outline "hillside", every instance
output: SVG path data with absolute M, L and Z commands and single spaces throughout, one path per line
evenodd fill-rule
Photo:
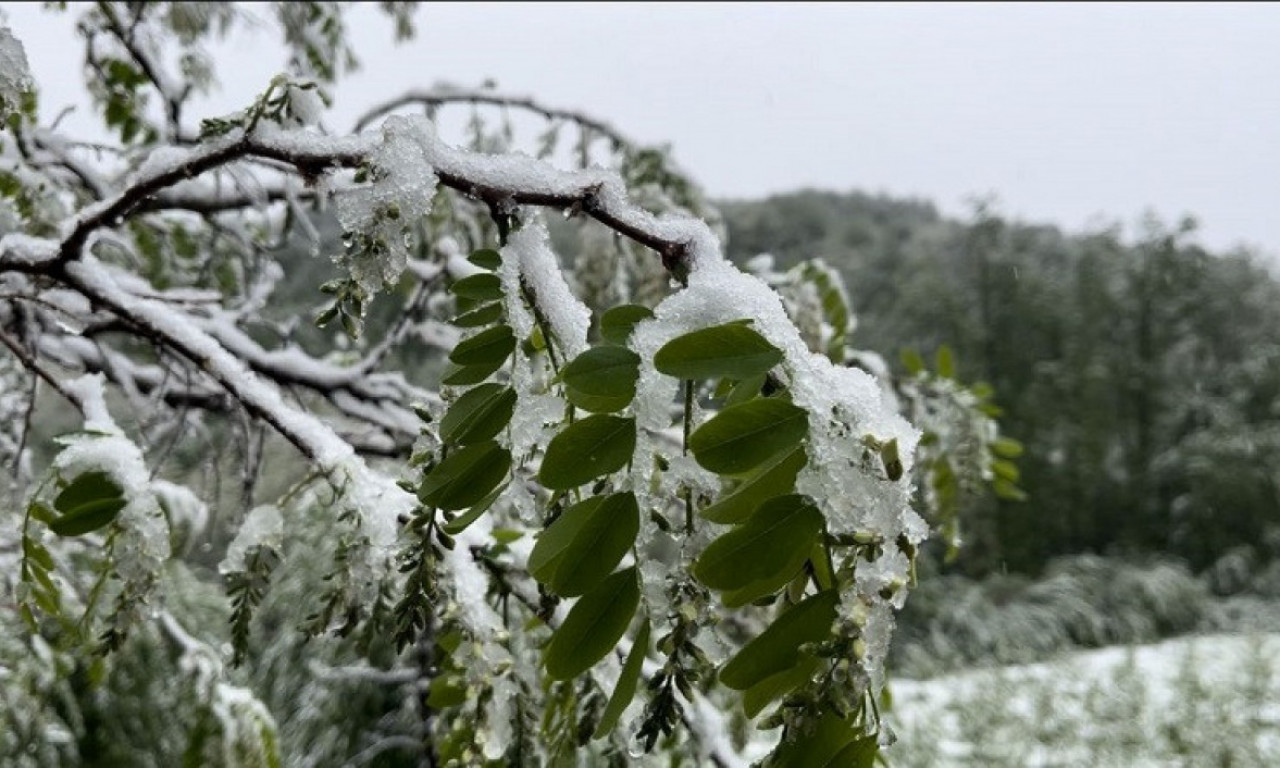
M 1152 220 L 1135 243 L 1124 243 L 1114 231 L 1069 235 L 1053 227 L 1005 220 L 989 210 L 978 210 L 970 221 L 946 220 L 929 203 L 866 195 L 805 191 L 751 202 L 721 202 L 732 257 L 740 263 L 762 251 L 774 254 L 780 266 L 819 256 L 843 272 L 860 322 L 854 340 L 892 360 L 907 346 L 928 354 L 943 343 L 956 350 L 961 378 L 990 382 L 1005 413 L 1001 429 L 1027 444 L 1020 465 L 1029 503 L 983 501 L 966 511 L 969 545 L 955 567 L 971 575 L 1010 571 L 1037 575 L 1054 556 L 1078 553 L 1175 556 L 1200 573 L 1230 556 L 1255 568 L 1280 556 L 1280 310 L 1280 284 L 1248 253 L 1215 254 L 1194 244 L 1188 225 L 1171 228 Z

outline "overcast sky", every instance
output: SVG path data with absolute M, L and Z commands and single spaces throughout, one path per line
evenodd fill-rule
M 472 86 L 492 77 L 503 90 L 533 94 L 551 104 L 595 113 L 642 142 L 671 142 L 679 162 L 715 196 L 753 197 L 800 188 L 855 189 L 929 198 L 949 213 L 963 213 L 969 196 L 995 194 L 1006 214 L 1078 230 L 1101 221 L 1133 222 L 1148 206 L 1169 221 L 1189 212 L 1201 219 L 1203 242 L 1219 249 L 1242 243 L 1280 253 L 1280 4 L 757 4 L 733 5 L 425 4 L 419 12 L 419 37 L 408 45 L 392 46 L 390 23 L 365 7 L 352 14 L 353 34 L 365 68 L 338 87 L 333 125 L 348 126 L 362 106 L 441 80 Z M 69 17 L 51 20 L 34 4 L 4 6 L 16 34 L 26 43 L 49 116 L 68 103 L 79 103 L 79 53 Z M 224 92 L 207 106 L 216 113 L 243 107 L 284 61 L 275 37 L 265 32 L 241 36 L 218 48 Z

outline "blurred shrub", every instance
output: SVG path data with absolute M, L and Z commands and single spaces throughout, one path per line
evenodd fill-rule
M 997 575 L 978 582 L 957 576 L 926 577 L 901 614 L 890 661 L 897 673 L 908 677 L 929 675 L 971 665 L 1028 663 L 1074 648 L 1148 642 L 1198 629 L 1210 607 L 1210 589 L 1179 563 L 1166 560 L 1131 561 L 1087 555 L 1058 558 L 1049 564 L 1043 578 L 1034 581 L 1021 576 Z

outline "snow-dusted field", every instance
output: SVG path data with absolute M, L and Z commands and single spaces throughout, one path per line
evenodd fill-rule
M 1053 662 L 972 671 L 926 680 L 896 680 L 891 687 L 893 699 L 889 720 L 900 740 L 886 755 L 895 766 L 1280 766 L 1280 634 L 1253 636 L 1202 636 L 1143 646 L 1110 648 L 1075 654 Z

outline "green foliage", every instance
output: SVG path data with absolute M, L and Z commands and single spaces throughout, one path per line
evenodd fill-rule
M 190 326 L 131 320 L 127 310 L 85 301 L 97 355 L 69 355 L 108 378 L 140 372 L 124 392 L 148 411 L 112 435 L 119 453 L 138 454 L 128 492 L 91 473 L 31 493 L 22 532 L 19 605 L 28 624 L 19 638 L 42 663 L 81 686 L 44 710 L 66 718 L 77 750 L 120 764 L 622 765 L 639 749 L 646 763 L 725 760 L 719 753 L 772 750 L 767 765 L 869 765 L 885 740 L 877 707 L 885 635 L 913 572 L 922 527 L 909 510 L 912 460 L 926 490 L 920 509 L 958 520 L 975 477 L 1000 496 L 1018 496 L 1026 474 L 1020 444 L 999 437 L 990 388 L 960 382 L 954 355 L 940 347 L 933 374 L 920 361 L 897 394 L 924 409 L 953 409 L 927 427 L 925 454 L 910 455 L 914 434 L 849 366 L 876 363 L 850 346 L 856 318 L 841 274 L 821 261 L 803 261 L 775 284 L 796 328 L 788 327 L 772 302 L 719 306 L 698 279 L 738 279 L 700 251 L 707 238 L 661 248 L 661 258 L 577 222 L 614 204 L 589 189 L 569 204 L 563 230 L 580 236 L 576 273 L 564 280 L 526 201 L 547 195 L 465 183 L 413 159 L 435 153 L 412 121 L 395 121 L 350 143 L 317 139 L 293 152 L 289 131 L 312 121 L 326 86 L 353 63 L 339 3 L 277 4 L 291 69 L 241 112 L 205 120 L 198 140 L 183 113 L 187 90 L 203 87 L 198 44 L 237 19 L 220 7 L 100 4 L 84 11 L 89 57 L 100 112 L 122 140 L 119 169 L 102 176 L 107 192 L 66 163 L 39 179 L 0 177 L 0 189 L 30 234 L 64 232 L 74 209 L 88 216 L 162 151 L 235 151 L 259 140 L 264 156 L 200 170 L 220 197 L 201 199 L 202 184 L 139 192 L 85 242 L 141 306 L 187 320 Z M 553 153 L 561 126 L 577 125 L 579 167 L 595 164 L 602 134 L 628 193 L 647 212 L 711 215 L 696 185 L 672 167 L 667 150 L 632 145 L 606 125 L 553 110 L 540 150 Z M 213 616 L 173 618 L 151 590 L 187 561 L 206 582 L 221 572 L 230 601 Z M 158 475 L 207 478 L 207 529 L 170 537 L 176 516 L 141 479 Z M 171 92 L 150 67 L 147 43 L 168 30 L 179 42 L 150 61 L 180 57 L 184 93 Z M 510 154 L 515 130 L 485 123 L 478 105 L 469 127 L 473 152 Z M 305 188 L 265 185 L 265 206 L 236 200 L 258 163 L 295 175 Z M 233 524 L 260 496 L 278 500 L 287 531 Z M 265 422 L 301 448 L 313 474 L 286 490 L 298 466 L 257 430 Z M 328 247 L 334 222 L 310 218 L 306 206 L 331 196 L 342 233 L 333 261 L 311 258 Z M 488 104 L 489 94 L 442 92 L 426 104 L 429 120 L 448 101 Z M 727 739 L 707 729 L 712 710 L 729 713 Z M 565 289 L 590 297 L 598 333 Z M 401 34 L 409 31 L 404 5 L 385 4 Z M 957 342 L 968 374 L 988 363 Z M 148 654 L 176 684 L 165 688 L 145 666 Z M 29 698 L 54 690 L 21 673 Z M 305 257 L 297 241 L 315 225 L 321 232 Z M 76 270 L 60 264 L 51 274 L 73 289 Z M 302 300 L 318 328 L 292 322 Z M 126 715 L 107 711 L 113 698 L 138 705 Z M 673 311 L 691 297 L 706 304 L 695 313 Z M 61 612 L 84 609 L 74 627 Z M 804 344 L 834 363 L 802 355 Z M 173 602 L 200 590 L 178 587 Z
M 477 302 L 489 302 L 501 299 L 503 294 L 498 276 L 492 273 L 482 272 L 459 279 L 450 285 L 450 292 L 460 298 Z
M 725 685 L 736 690 L 745 691 L 775 675 L 789 670 L 802 660 L 802 645 L 826 638 L 836 617 L 836 606 L 840 598 L 834 590 L 827 590 L 816 594 L 783 612 L 764 632 L 749 642 L 722 668 L 719 677 Z
M 812 733 L 806 733 L 789 742 L 783 744 L 774 756 L 772 765 L 782 768 L 805 768 L 809 766 L 860 768 L 868 768 L 874 761 L 877 750 L 875 738 L 859 738 L 857 731 L 836 714 L 827 714 L 819 720 Z
M 756 332 L 741 323 L 729 323 L 692 332 L 671 341 L 659 349 L 654 359 L 654 365 L 661 372 L 680 379 L 706 379 L 721 378 L 742 379 L 766 372 L 781 361 L 783 353 Z
M 636 427 L 634 418 L 597 414 L 575 422 L 557 434 L 548 444 L 539 472 L 539 481 L 552 490 L 568 490 L 623 468 L 630 462 L 635 449 Z
M 823 523 L 822 515 L 805 496 L 793 495 L 776 497 L 760 505 L 754 513 L 742 523 L 711 542 L 699 556 L 693 570 L 695 576 L 710 589 L 731 593 L 724 597 L 727 607 L 735 607 L 776 592 L 790 582 L 808 559 Z
M 766 398 L 753 400 L 726 408 L 700 426 L 690 435 L 689 446 L 700 466 L 719 474 L 739 475 L 750 471 L 782 453 L 791 451 L 805 436 L 808 430 L 808 415 L 806 411 L 782 399 Z
M 791 451 L 778 454 L 775 459 L 764 464 L 716 502 L 700 511 L 701 516 L 712 522 L 724 524 L 739 523 L 746 519 L 767 500 L 789 493 L 794 487 L 796 476 L 808 461 L 803 447 L 797 447 Z
M 638 305 L 620 305 L 609 309 L 601 316 L 599 325 L 601 336 L 609 343 L 621 345 L 625 344 L 636 324 L 641 321 L 652 317 L 653 313 L 649 308 Z
M 602 714 L 592 738 L 598 739 L 608 735 L 616 726 L 624 711 L 634 698 L 641 676 L 643 664 L 650 647 L 650 624 L 646 619 L 635 636 L 616 685 Z
M 511 465 L 510 451 L 492 440 L 485 440 L 460 449 L 444 458 L 424 479 L 418 490 L 418 498 L 425 504 L 445 510 L 454 511 L 470 507 L 480 502 L 504 480 Z
M 597 496 L 572 508 L 573 518 L 568 510 L 557 523 L 563 521 L 566 527 L 571 524 L 572 535 L 553 558 L 545 577 L 533 574 L 546 584 L 551 591 L 563 597 L 575 597 L 583 595 L 614 570 L 625 554 L 634 547 L 639 525 L 639 509 L 633 494 L 627 492 L 601 497 Z M 531 556 L 531 574 L 533 569 Z
M 563 680 L 573 678 L 583 673 L 612 651 L 634 618 L 640 595 L 635 567 L 619 571 L 607 577 L 575 603 L 562 624 L 553 634 L 544 656 L 548 674 L 552 679 Z
M 625 347 L 613 346 L 599 346 L 587 350 L 565 365 L 560 375 L 565 385 L 567 399 L 576 406 L 591 412 L 615 412 L 625 407 L 633 400 L 638 376 L 639 356 Z
M 231 601 L 231 633 L 233 652 L 232 664 L 239 667 L 245 660 L 248 650 L 253 612 L 261 603 L 273 572 L 281 557 L 272 547 L 260 544 L 250 547 L 245 554 L 245 567 L 243 571 L 235 571 L 226 575 L 226 592 Z
M 498 325 L 482 331 L 460 342 L 449 355 L 449 360 L 458 366 L 500 366 L 515 348 L 515 338 L 511 328 L 506 325 Z
M 78 536 L 98 530 L 110 524 L 127 503 L 122 490 L 104 471 L 90 471 L 79 475 L 64 487 L 54 501 L 54 507 L 62 515 L 47 522 L 49 529 L 60 536 Z
M 458 398 L 445 414 L 440 423 L 440 435 L 445 442 L 457 445 L 465 445 L 491 439 L 507 426 L 511 419 L 517 398 L 515 391 L 510 387 L 495 383 L 486 383 L 472 388 Z

